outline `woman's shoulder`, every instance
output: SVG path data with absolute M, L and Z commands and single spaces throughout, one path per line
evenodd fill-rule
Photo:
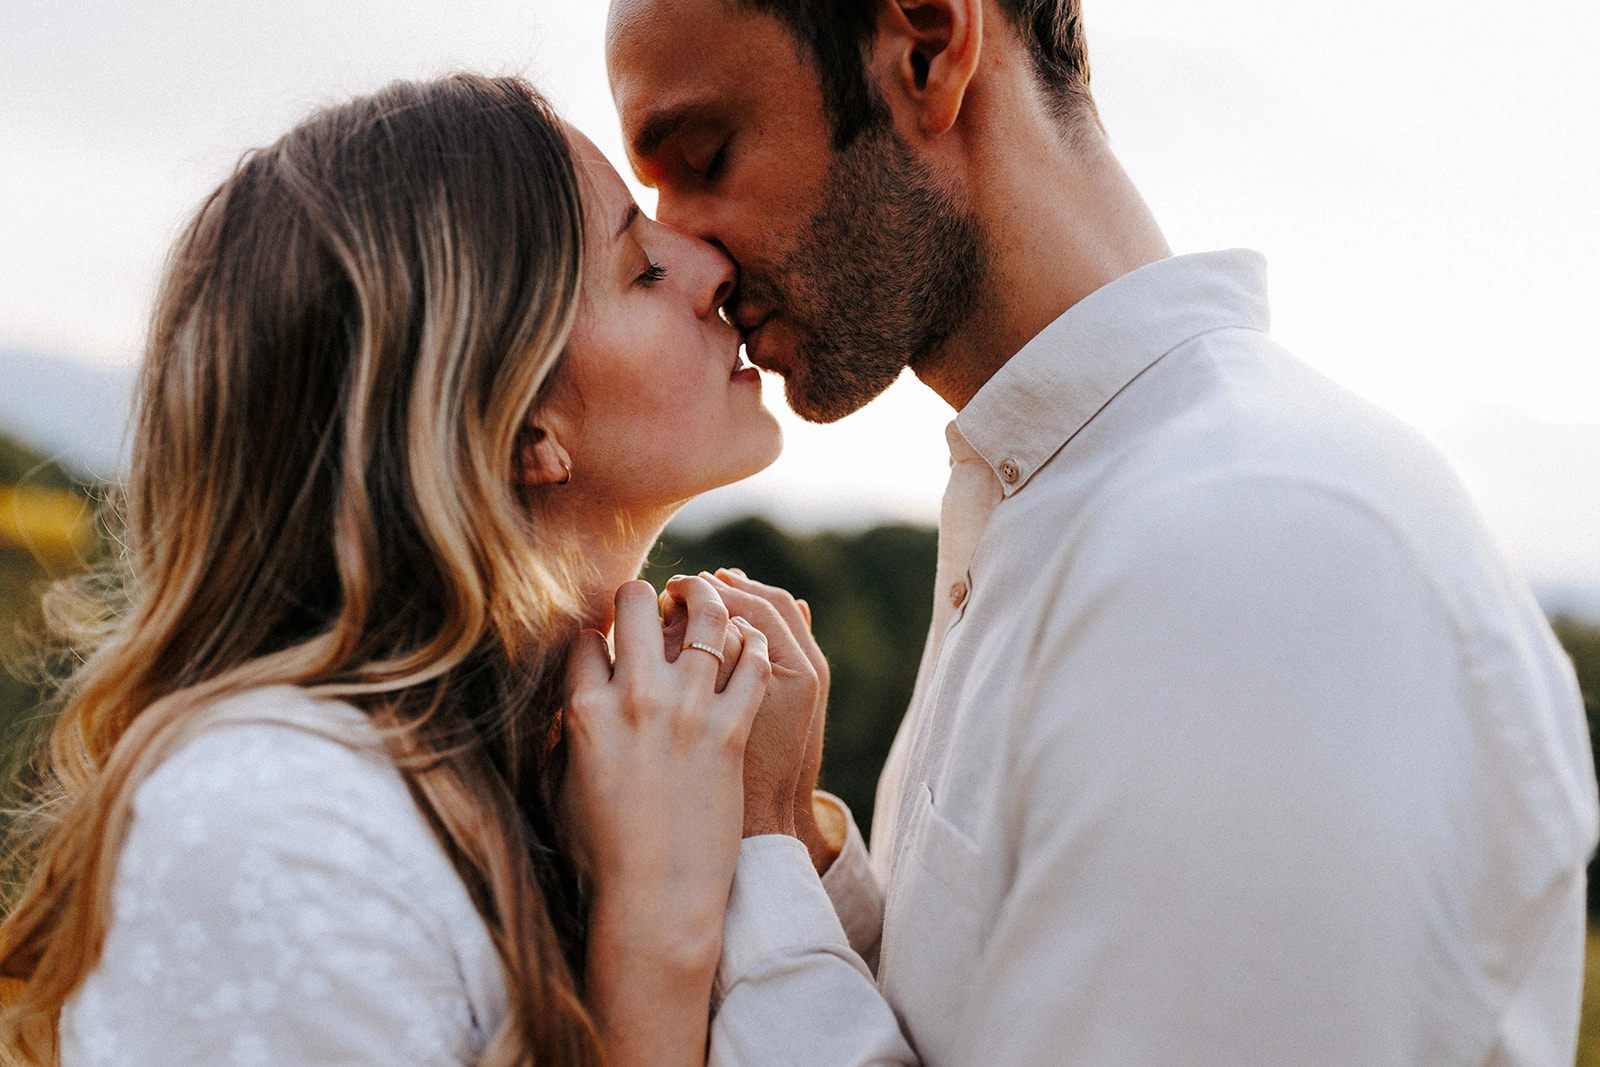
M 349 1051 L 351 1062 L 382 1062 L 372 1053 L 398 1041 L 428 1064 L 469 1058 L 504 1014 L 504 985 L 492 942 L 467 893 L 364 714 L 348 705 L 284 687 L 242 693 L 199 711 L 198 728 L 157 766 L 135 791 L 132 821 L 118 857 L 108 933 L 99 966 L 63 1017 L 63 1039 L 80 1053 L 77 1062 L 96 1063 L 95 1047 L 128 1049 L 153 1019 L 182 1033 L 188 1054 L 166 1062 L 227 1062 L 238 1057 L 239 1040 L 282 1061 L 312 1049 Z
M 160 762 L 135 791 L 129 845 L 190 852 L 204 847 L 226 856 L 247 849 L 307 860 L 315 853 L 349 858 L 349 838 L 360 838 L 369 863 L 380 855 L 393 863 L 426 868 L 438 850 L 404 782 L 366 716 L 346 703 L 314 697 L 294 687 L 280 686 L 232 695 L 198 711 L 188 736 Z
M 366 900 L 413 912 L 407 925 L 448 941 L 459 937 L 463 908 L 480 925 L 461 882 L 366 715 L 347 703 L 317 697 L 289 685 L 231 695 L 197 712 L 196 727 L 137 787 L 118 882 L 128 885 L 146 871 L 180 862 L 192 879 L 219 879 L 208 899 L 237 906 L 238 887 L 264 871 L 281 891 L 297 886 L 302 895 L 358 890 Z
M 389 820 L 373 817 L 372 802 L 384 807 L 406 792 L 401 778 L 383 748 L 379 734 L 363 713 L 342 701 L 319 698 L 293 686 L 275 686 L 229 695 L 195 711 L 187 735 L 139 785 L 135 795 L 135 818 L 145 820 L 182 813 L 190 822 L 242 818 L 268 824 L 292 813 L 303 818 L 315 811 L 384 826 Z M 368 803 L 353 806 L 345 802 L 358 794 Z

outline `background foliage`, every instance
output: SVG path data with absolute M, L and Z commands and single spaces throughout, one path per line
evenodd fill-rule
M 44 725 L 41 710 L 48 696 L 41 680 L 32 638 L 39 633 L 39 599 L 49 581 L 74 569 L 78 558 L 58 552 L 59 545 L 72 543 L 75 537 L 51 538 L 45 547 L 26 535 L 39 526 L 20 514 L 0 515 L 0 830 L 5 826 L 5 814 L 19 802 L 19 778 Z M 60 465 L 47 461 L 7 436 L 0 434 L 0 501 L 15 513 L 41 502 L 53 505 L 57 499 L 78 498 L 84 516 L 90 513 L 90 485 Z M 19 486 L 44 492 L 15 497 L 5 491 Z M 60 507 L 47 506 L 52 523 Z

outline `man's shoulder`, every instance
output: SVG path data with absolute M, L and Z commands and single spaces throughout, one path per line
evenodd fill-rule
M 1415 429 L 1318 373 L 1256 330 L 1228 329 L 1201 335 L 1180 346 L 1117 397 L 1086 431 L 1079 457 L 1070 442 L 1040 480 L 1040 498 L 1076 496 L 1073 501 L 1040 499 L 1045 507 L 1071 506 L 1080 519 L 1113 521 L 1130 510 L 1155 509 L 1147 521 L 1195 521 L 1209 497 L 1233 497 L 1245 488 L 1260 495 L 1263 506 L 1240 516 L 1219 515 L 1226 527 L 1245 519 L 1285 525 L 1288 536 L 1297 530 L 1296 507 L 1314 500 L 1318 510 L 1334 499 L 1425 540 L 1481 536 L 1474 506 L 1447 459 Z
M 1510 574 L 1456 472 L 1433 445 L 1414 429 L 1320 375 L 1256 331 L 1222 330 L 1186 342 L 1124 391 L 1013 500 L 997 511 L 978 565 L 1027 569 L 1027 586 L 1058 606 L 1128 575 L 1168 574 L 1195 596 L 1205 592 L 1206 576 L 1288 568 L 1268 589 L 1280 591 L 1287 603 L 1313 572 L 1335 581 L 1327 560 L 1353 571 L 1398 569 L 1416 574 L 1439 608 L 1457 617 L 1521 615 L 1516 578 Z M 1473 588 L 1502 590 L 1490 602 Z M 1022 542 L 1036 550 L 1016 552 Z

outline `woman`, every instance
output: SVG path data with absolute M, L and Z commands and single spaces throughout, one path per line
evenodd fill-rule
M 758 715 L 764 744 L 806 745 L 819 700 L 819 656 L 784 598 L 726 574 L 716 585 L 766 620 L 767 634 L 734 617 L 705 578 L 669 582 L 666 637 L 650 587 L 630 580 L 668 517 L 689 496 L 758 471 L 778 454 L 779 432 L 719 310 L 735 278 L 720 252 L 643 218 L 604 159 L 519 80 L 463 77 L 402 85 L 321 113 L 244 162 L 201 209 L 171 254 L 139 385 L 119 601 L 77 597 L 77 632 L 97 638 L 69 685 L 53 736 L 31 875 L 0 932 L 0 973 L 13 980 L 2 1024 L 9 1044 L 30 1062 L 95 1063 L 702 1063 L 722 919 L 741 830 L 741 753 Z M 615 620 L 616 668 L 599 635 Z

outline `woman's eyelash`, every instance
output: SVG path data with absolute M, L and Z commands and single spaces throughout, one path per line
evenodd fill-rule
M 666 266 L 651 261 L 638 279 L 641 284 L 652 285 L 661 281 L 667 276 L 668 270 Z

